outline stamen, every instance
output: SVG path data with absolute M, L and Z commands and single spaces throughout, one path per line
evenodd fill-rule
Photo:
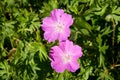
M 56 25 L 56 31 L 58 32 L 62 32 L 63 30 L 63 25 L 59 23 Z
M 62 57 L 63 62 L 66 63 L 70 62 L 71 60 L 71 56 L 68 54 L 64 54 Z

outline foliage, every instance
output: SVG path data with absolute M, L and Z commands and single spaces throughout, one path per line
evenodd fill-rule
M 120 45 L 120 0 L 59 0 L 5 0 L 1 0 L 0 3 L 0 80 L 120 80 L 120 49 L 119 51 Z M 51 10 L 55 9 L 56 8 L 60 8 L 64 9 L 67 13 L 71 14 L 74 19 L 74 23 L 71 27 L 71 35 L 69 39 L 73 41 L 76 44 L 81 46 L 82 47 L 83 55 L 81 59 L 82 60 L 79 60 L 80 65 L 80 69 L 73 73 L 65 71 L 64 73 L 56 73 L 50 66 L 49 53 L 50 47 L 58 43 L 57 42 L 57 41 L 53 43 L 49 43 L 43 39 L 43 32 L 40 27 L 41 22 L 44 17 L 49 16 Z

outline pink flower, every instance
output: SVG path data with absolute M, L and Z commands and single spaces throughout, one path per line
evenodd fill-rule
M 48 39 L 48 42 L 54 42 L 56 40 L 62 41 L 63 40 L 67 40 L 70 35 L 70 27 L 73 23 L 73 20 L 71 15 L 63 12 L 65 11 L 61 9 L 53 9 L 55 10 L 51 11 L 50 17 L 47 17 L 43 19 L 42 23 L 41 27 L 42 25 L 42 29 L 44 32 L 44 37 L 47 41 Z
M 64 70 L 69 70 L 67 71 L 75 72 L 79 67 L 79 63 L 77 61 L 82 55 L 83 54 L 82 51 L 81 47 L 77 45 L 74 45 L 72 41 L 67 40 L 63 42 L 60 42 L 59 46 L 56 46 L 52 47 L 50 53 L 51 67 L 57 71 L 55 72 L 64 72 Z

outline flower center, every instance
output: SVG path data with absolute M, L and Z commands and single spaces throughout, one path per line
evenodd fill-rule
M 58 32 L 62 32 L 63 30 L 63 25 L 59 23 L 56 25 L 56 31 Z
M 62 57 L 63 62 L 66 63 L 70 62 L 71 60 L 71 56 L 68 54 L 64 54 Z

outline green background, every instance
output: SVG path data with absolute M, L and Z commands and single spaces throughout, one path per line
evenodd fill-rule
M 0 80 L 120 80 L 120 0 L 0 0 Z M 48 16 L 49 16 L 51 11 L 56 8 L 59 9 L 64 9 L 65 12 L 72 15 L 74 21 L 73 25 L 69 28 L 71 28 L 71 34 L 69 38 L 72 41 L 76 44 L 82 47 L 83 55 L 78 61 L 80 65 L 80 69 L 73 73 L 66 71 L 63 73 L 58 73 L 53 70 L 50 65 L 49 55 L 49 51 L 51 47 L 58 44 L 58 41 L 52 42 L 53 43 L 48 43 L 43 37 L 43 32 L 40 26 L 41 26 L 42 22 L 42 19 Z

